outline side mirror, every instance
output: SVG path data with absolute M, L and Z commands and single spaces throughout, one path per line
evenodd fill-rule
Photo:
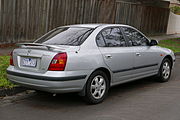
M 156 40 L 151 40 L 150 42 L 150 46 L 153 46 L 158 45 L 158 41 Z

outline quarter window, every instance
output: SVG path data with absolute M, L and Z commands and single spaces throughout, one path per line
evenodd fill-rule
M 105 47 L 106 45 L 103 38 L 102 34 L 100 34 L 102 33 L 98 34 L 97 39 L 96 37 L 97 45 L 100 47 Z
M 149 40 L 145 38 L 142 34 L 135 30 L 131 28 L 123 27 L 122 27 L 124 32 L 128 39 L 128 41 L 131 47 L 132 46 L 148 46 L 149 42 Z
M 108 28 L 104 30 L 97 36 L 97 42 L 98 46 L 102 46 L 101 47 L 103 46 L 112 47 L 125 47 L 126 45 L 126 43 L 122 33 L 119 28 Z M 104 42 L 104 46 L 103 44 Z

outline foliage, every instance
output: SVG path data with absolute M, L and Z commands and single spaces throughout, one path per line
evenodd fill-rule
M 7 56 L 0 56 L 0 87 L 7 88 L 11 88 L 15 86 L 7 80 L 6 74 L 6 70 L 9 65 L 9 58 L 11 57 Z
M 175 6 L 170 8 L 173 13 L 180 15 L 180 7 L 179 6 Z

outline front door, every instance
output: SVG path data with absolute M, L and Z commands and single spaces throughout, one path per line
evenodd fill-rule
M 141 76 L 149 74 L 154 74 L 158 69 L 158 61 L 159 53 L 156 52 L 154 48 L 154 46 L 149 46 L 149 41 L 143 34 L 136 30 L 132 28 L 126 27 L 122 27 L 122 28 L 127 39 L 129 43 L 129 47 L 131 47 L 134 51 L 134 55 L 133 53 L 134 59 L 134 63 L 133 68 L 134 70 L 133 75 L 134 73 L 136 77 Z

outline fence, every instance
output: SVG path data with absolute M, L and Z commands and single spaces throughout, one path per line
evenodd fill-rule
M 128 24 L 136 27 L 144 32 L 148 34 L 161 33 L 166 33 L 167 24 L 168 20 L 169 13 L 169 9 L 165 8 L 156 7 L 141 5 L 143 4 L 130 3 L 114 0 L 0 0 L 0 44 L 15 43 L 20 42 L 31 41 L 37 38 L 48 31 L 56 27 L 69 24 L 92 23 L 119 23 Z
M 169 9 L 165 8 L 156 7 L 150 6 L 145 6 L 138 4 L 118 2 L 119 3 L 116 3 L 116 23 L 123 23 L 128 24 L 134 26 L 139 29 L 143 31 L 144 33 L 149 34 L 159 34 L 166 33 L 168 21 L 169 13 Z

